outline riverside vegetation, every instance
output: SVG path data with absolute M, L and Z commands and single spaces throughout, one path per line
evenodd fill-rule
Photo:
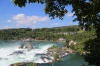
M 55 41 L 59 39 L 60 38 L 64 38 L 65 39 L 66 38 L 65 35 L 70 35 L 68 34 L 76 33 L 78 31 L 79 27 L 77 26 L 65 26 L 63 27 L 48 28 L 39 28 L 35 29 L 27 28 L 11 29 L 6 29 L 0 30 L 0 40 L 20 40 L 26 38 L 31 38 L 35 40 L 50 40 L 48 41 L 52 40 Z

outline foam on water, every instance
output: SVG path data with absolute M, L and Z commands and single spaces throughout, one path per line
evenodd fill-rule
M 0 66 L 8 66 L 13 63 L 22 62 L 29 62 L 29 61 L 37 63 L 47 63 L 52 61 L 52 59 L 54 59 L 55 58 L 51 56 L 50 59 L 51 60 L 46 60 L 48 59 L 44 58 L 44 61 L 42 60 L 40 55 L 36 55 L 38 54 L 42 54 L 41 53 L 45 55 L 46 52 L 47 54 L 47 48 L 51 47 L 53 45 L 60 47 L 62 47 L 64 43 L 57 42 L 53 43 L 55 42 L 31 42 L 32 45 L 33 43 L 33 48 L 35 48 L 30 51 L 27 51 L 27 49 L 19 49 L 17 48 L 21 45 L 19 44 L 26 44 L 26 42 L 15 41 L 11 42 L 13 41 L 8 42 L 4 41 L 0 41 Z M 63 66 L 67 65 L 65 66 L 81 66 L 83 65 L 79 62 L 82 62 L 84 64 L 85 63 L 83 58 L 79 56 L 75 55 L 69 55 L 66 57 L 61 58 L 60 64 L 58 61 L 55 65 L 54 63 L 54 66 L 59 66 L 59 65 Z M 13 53 L 17 51 L 22 51 L 18 53 Z M 67 53 L 64 54 L 67 55 Z M 45 66 L 47 66 L 46 64 Z
M 18 49 L 18 46 L 9 46 L 9 47 L 5 47 L 4 48 L 2 47 L 2 48 L 0 48 L 0 66 L 9 66 L 10 64 L 12 64 L 12 63 L 16 63 L 16 62 L 28 62 L 31 61 L 36 63 L 48 63 L 48 62 L 52 61 L 50 60 L 50 61 L 46 59 L 44 59 L 44 61 L 41 59 L 41 56 L 38 55 L 37 57 L 36 54 L 42 54 L 43 53 L 45 54 L 47 53 L 47 49 L 52 46 L 53 44 L 50 44 L 50 45 L 48 44 L 48 45 L 42 45 L 42 46 L 39 46 L 38 50 L 37 48 L 33 49 L 29 51 L 27 49 Z M 13 53 L 16 52 L 17 50 L 18 52 L 21 51 L 22 53 Z M 44 62 L 45 61 L 45 62 Z

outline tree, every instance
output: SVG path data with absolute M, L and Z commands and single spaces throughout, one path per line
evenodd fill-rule
M 54 56 L 54 62 L 58 61 L 59 59 L 59 55 L 56 53 Z
M 48 15 L 53 18 L 58 17 L 59 17 L 61 20 L 63 16 L 67 13 L 67 9 L 65 7 L 69 5 L 72 5 L 73 9 L 72 8 L 72 12 L 76 12 L 75 13 L 74 15 L 78 16 L 77 17 L 75 20 L 81 21 L 78 23 L 83 24 L 88 24 L 86 25 L 92 24 L 92 22 L 94 23 L 95 23 L 97 22 L 93 22 L 93 21 L 97 20 L 100 15 L 99 16 L 100 12 L 99 14 L 100 10 L 100 6 L 99 5 L 100 1 L 98 0 L 62 0 L 64 1 L 60 0 L 11 0 L 15 3 L 14 4 L 20 7 L 25 7 L 27 2 L 30 3 L 34 3 L 39 2 L 37 3 L 45 4 L 45 6 L 44 10 L 46 14 L 50 14 Z M 92 18 L 93 20 L 90 19 Z M 91 21 L 92 21 L 91 23 L 90 21 Z
M 30 3 L 34 3 L 39 2 L 37 3 L 45 4 L 45 6 L 44 10 L 46 14 L 47 14 L 53 19 L 57 17 L 61 19 L 63 19 L 63 17 L 67 12 L 66 6 L 71 5 L 73 9 L 72 8 L 72 12 L 74 12 L 74 16 L 78 16 L 72 21 L 79 21 L 79 25 L 87 27 L 86 28 L 86 29 L 90 28 L 90 24 L 91 25 L 96 28 L 96 32 L 97 38 L 93 39 L 97 41 L 96 43 L 92 43 L 96 46 L 98 46 L 97 50 L 99 47 L 100 49 L 100 46 L 97 45 L 100 45 L 100 41 L 99 43 L 100 39 L 99 40 L 100 36 L 100 27 L 99 29 L 100 23 L 100 8 L 99 3 L 100 5 L 100 0 L 11 0 L 15 3 L 14 4 L 20 7 L 25 7 L 27 2 Z M 100 59 L 100 57 L 97 56 L 100 56 L 100 50 L 96 51 L 90 51 L 90 53 L 92 57 L 93 58 L 96 60 L 91 64 L 98 66 L 100 66 L 98 63 L 100 63 L 100 61 L 96 59 L 97 58 Z M 92 48 L 89 47 L 90 50 L 97 48 L 96 47 L 92 47 Z M 91 57 L 90 60 L 88 60 L 90 64 L 91 59 Z M 87 41 L 90 42 L 94 40 L 89 40 L 91 41 Z M 88 45 L 92 46 L 91 44 Z M 95 59 L 95 55 L 96 57 Z

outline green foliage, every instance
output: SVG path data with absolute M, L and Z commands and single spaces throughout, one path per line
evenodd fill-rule
M 58 48 L 54 45 L 49 48 L 47 49 L 51 49 Z
M 65 27 L 61 27 L 49 28 L 44 28 L 38 29 L 40 28 L 36 29 L 26 28 L 12 29 L 6 29 L 0 30 L 0 40 L 20 40 L 22 37 L 22 39 L 26 38 L 30 38 L 40 40 L 49 40 L 50 41 L 51 40 L 56 41 L 60 38 L 65 38 L 65 34 L 63 33 L 69 32 L 70 32 L 70 31 L 74 33 L 78 28 L 78 26 L 63 26 Z
M 83 30 L 81 30 L 76 33 L 82 33 L 86 31 Z
M 31 62 L 26 66 L 37 66 L 37 64 L 32 62 Z
M 85 60 L 89 62 L 89 65 L 93 65 L 100 66 L 100 56 L 99 58 L 100 54 L 100 38 L 93 38 L 95 39 L 91 39 L 85 42 L 85 45 L 84 50 L 88 52 L 86 56 L 85 55 Z
M 73 51 L 75 48 L 75 46 L 73 42 L 70 46 L 70 47 Z
M 54 60 L 55 62 L 59 60 L 59 55 L 56 53 L 54 56 Z
M 69 47 L 67 42 L 66 44 L 65 42 L 64 47 Z
M 75 52 L 81 54 L 83 54 L 84 51 L 83 48 L 84 47 L 82 43 L 78 44 L 77 43 L 74 49 Z
M 18 62 L 10 65 L 11 66 L 23 66 L 24 64 L 25 63 Z
M 90 52 L 85 49 L 82 48 L 87 47 L 88 43 L 87 45 L 86 42 L 92 39 L 96 38 L 96 29 L 92 27 L 91 28 L 92 30 L 85 31 L 84 33 L 80 33 L 76 34 L 68 35 L 67 38 L 68 39 L 74 40 L 76 43 L 76 45 L 72 44 L 68 47 L 72 49 L 73 49 L 76 53 L 83 54 L 83 52 Z M 68 45 L 68 44 L 69 43 L 65 44 Z M 91 42 L 92 42 L 92 41 L 91 40 Z
M 100 24 L 98 23 L 100 19 L 99 20 L 100 14 L 100 9 L 99 11 L 100 7 L 99 5 L 100 1 L 98 0 L 76 0 L 78 1 L 74 0 L 62 0 L 64 1 L 60 0 L 12 0 L 13 3 L 17 6 L 21 7 L 25 7 L 27 4 L 28 3 L 38 3 L 45 4 L 44 10 L 46 14 L 48 14 L 52 19 L 53 17 L 53 19 L 57 17 L 61 19 L 63 19 L 63 15 L 64 17 L 65 15 L 68 11 L 67 12 L 66 6 L 71 5 L 72 7 L 72 12 L 74 12 L 74 16 L 78 16 L 72 21 L 79 21 L 80 26 L 81 25 L 85 25 L 83 26 L 88 27 L 91 25 L 94 25 L 97 29 Z

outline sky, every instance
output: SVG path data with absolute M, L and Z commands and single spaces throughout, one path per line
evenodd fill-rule
M 22 8 L 19 7 L 14 5 L 14 3 L 10 0 L 0 0 L 0 29 L 16 28 L 34 28 L 32 29 L 37 28 L 47 28 L 56 27 L 65 26 L 74 25 L 78 25 L 78 22 L 73 22 L 73 19 L 76 17 L 72 17 L 73 15 L 73 13 L 71 13 L 72 7 L 70 6 L 66 7 L 68 11 L 69 12 L 65 15 L 63 20 L 61 20 L 58 18 L 52 19 L 51 21 L 51 18 L 47 15 L 45 14 L 44 9 L 44 5 L 36 3 L 27 4 L 26 7 L 22 7 Z

